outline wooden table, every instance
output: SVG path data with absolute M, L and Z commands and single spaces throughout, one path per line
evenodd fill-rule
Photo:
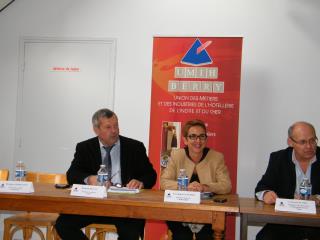
M 239 203 L 240 201 L 240 217 L 241 215 L 240 224 L 240 240 L 247 240 L 247 229 L 250 224 L 254 226 L 259 225 L 266 223 L 283 224 L 295 225 L 308 226 L 313 226 L 320 227 L 320 211 L 318 206 L 316 215 L 310 214 L 303 214 L 280 212 L 276 212 L 273 205 L 264 204 L 262 201 L 258 201 L 254 198 L 240 198 Z
M 227 198 L 227 203 L 216 203 L 211 200 L 204 200 L 199 204 L 186 204 L 166 203 L 163 201 L 164 197 L 164 192 L 159 190 L 143 190 L 137 194 L 124 194 L 108 193 L 108 197 L 103 199 L 96 199 L 70 196 L 70 190 L 55 189 L 53 185 L 48 184 L 34 183 L 35 192 L 30 194 L 22 194 L 0 193 L 0 210 L 29 211 L 75 214 L 137 218 L 160 220 L 167 220 L 187 222 L 207 223 L 212 224 L 215 239 L 222 239 L 224 234 L 225 226 L 226 213 L 235 213 L 239 212 L 238 201 L 238 196 L 235 194 L 219 196 Z

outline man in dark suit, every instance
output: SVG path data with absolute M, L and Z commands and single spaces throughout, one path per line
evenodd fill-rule
M 320 194 L 320 150 L 317 146 L 318 141 L 314 127 L 310 123 L 304 122 L 295 122 L 288 130 L 288 137 L 287 142 L 289 146 L 288 148 L 275 152 L 271 153 L 269 163 L 266 171 L 257 185 L 255 191 L 257 199 L 263 201 L 267 204 L 274 204 L 277 198 L 287 198 L 291 199 L 295 198 L 299 198 L 299 185 L 303 178 L 307 177 L 311 181 L 312 187 L 312 194 Z M 259 240 L 272 240 L 283 239 L 298 240 L 307 239 L 311 240 L 320 238 L 320 228 L 286 225 L 266 224 L 262 230 L 257 234 L 256 239 Z
M 107 184 L 117 183 L 130 188 L 152 188 L 156 181 L 156 173 L 146 154 L 146 150 L 142 142 L 128 138 L 119 135 L 118 119 L 115 113 L 108 109 L 100 109 L 92 117 L 93 130 L 97 136 L 77 144 L 73 160 L 67 174 L 68 184 L 84 184 L 97 185 L 97 173 L 107 153 L 105 147 L 111 147 L 111 152 L 112 180 Z M 111 217 L 70 215 L 66 214 L 61 214 L 57 220 L 56 225 L 56 229 L 61 238 L 70 240 L 87 239 L 87 238 L 80 229 L 92 223 L 108 223 L 116 225 L 119 240 L 138 240 L 144 228 L 144 219 L 132 219 Z

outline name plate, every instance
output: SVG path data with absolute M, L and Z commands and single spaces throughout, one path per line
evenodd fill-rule
M 97 198 L 102 198 L 107 197 L 107 195 L 106 188 L 103 186 L 85 185 L 79 184 L 73 184 L 71 191 L 71 195 L 74 196 L 86 197 Z
M 200 204 L 201 199 L 200 198 L 200 192 L 188 191 L 167 190 L 166 190 L 165 189 L 164 198 L 164 202 L 186 203 L 199 204 Z
M 316 208 L 315 201 L 308 200 L 304 200 L 290 199 L 277 198 L 276 200 L 275 207 L 275 211 L 281 211 L 298 213 L 311 214 L 316 214 Z
M 0 181 L 0 192 L 13 193 L 33 193 L 34 191 L 33 183 L 32 182 L 24 181 Z

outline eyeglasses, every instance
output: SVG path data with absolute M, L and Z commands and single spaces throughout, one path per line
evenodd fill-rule
M 188 138 L 193 141 L 196 141 L 198 139 L 202 141 L 203 141 L 207 139 L 207 135 L 205 134 L 195 135 L 197 134 L 191 134 L 187 136 L 189 137 Z
M 295 143 L 299 145 L 304 146 L 308 144 L 313 146 L 317 145 L 318 141 L 319 140 L 315 137 L 316 138 L 312 138 L 308 140 L 302 140 L 298 141 L 294 139 L 291 137 L 289 138 Z

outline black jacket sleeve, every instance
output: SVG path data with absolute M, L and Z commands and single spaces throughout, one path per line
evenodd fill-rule
M 67 179 L 69 184 L 84 184 L 84 179 L 91 175 L 96 175 L 99 169 L 101 161 L 101 156 L 98 139 L 96 137 L 91 139 L 87 140 L 77 144 L 76 149 L 73 160 L 70 167 L 67 172 Z
M 292 198 L 294 197 L 296 182 L 295 166 L 292 160 L 292 148 L 287 148 L 287 149 L 276 152 L 271 153 L 269 161 L 268 166 L 265 173 L 260 180 L 257 185 L 255 189 L 255 193 L 262 191 L 269 190 L 274 191 L 279 197 L 284 198 Z
M 130 180 L 135 179 L 143 182 L 145 188 L 152 188 L 156 182 L 157 176 L 156 172 L 153 167 L 146 153 L 146 149 L 143 143 L 129 138 L 122 137 L 120 138 L 121 146 L 121 175 L 123 184 L 127 184 Z

